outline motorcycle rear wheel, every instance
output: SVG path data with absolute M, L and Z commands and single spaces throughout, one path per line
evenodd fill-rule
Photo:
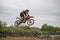
M 15 27 L 18 27 L 21 23 L 21 21 L 20 20 L 16 20 L 14 24 Z

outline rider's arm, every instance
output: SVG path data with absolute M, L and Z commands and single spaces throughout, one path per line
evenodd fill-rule
M 29 16 L 28 12 L 26 15 L 27 16 Z

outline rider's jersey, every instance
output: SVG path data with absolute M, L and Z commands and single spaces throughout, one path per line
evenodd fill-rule
M 28 16 L 30 15 L 26 12 L 21 12 L 20 15 L 22 17 Z

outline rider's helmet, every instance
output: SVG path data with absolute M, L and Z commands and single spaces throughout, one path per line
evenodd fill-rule
M 29 10 L 27 9 L 24 11 L 29 12 Z

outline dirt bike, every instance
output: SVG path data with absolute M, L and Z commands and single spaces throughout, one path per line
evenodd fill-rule
M 25 19 L 25 22 L 23 22 L 24 20 L 21 20 L 21 17 L 17 17 L 16 19 L 19 19 L 15 21 L 14 24 L 16 27 L 20 25 L 22 23 L 26 23 L 27 21 L 27 25 L 30 26 L 34 24 L 34 19 L 31 19 L 35 17 L 31 16 L 26 16 Z

